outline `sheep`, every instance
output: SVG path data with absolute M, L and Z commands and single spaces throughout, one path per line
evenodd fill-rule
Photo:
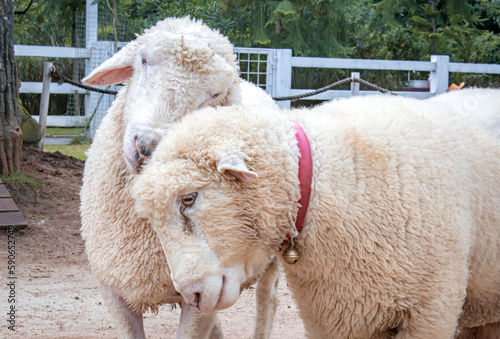
M 205 106 L 229 105 L 239 103 L 246 104 L 250 101 L 254 104 L 265 106 L 276 106 L 270 97 L 258 88 L 240 80 L 233 52 L 233 47 L 226 37 L 209 28 L 200 21 L 196 21 L 188 17 L 180 19 L 171 18 L 161 21 L 131 42 L 85 77 L 82 82 L 91 85 L 107 85 L 127 82 L 127 88 L 135 94 L 126 96 L 123 111 L 123 117 L 126 128 L 123 145 L 125 157 L 131 169 L 138 169 L 143 162 L 147 160 L 169 125 L 187 113 Z M 241 89 L 248 93 L 246 101 L 242 102 Z
M 124 82 L 125 86 L 119 92 L 96 134 L 88 153 L 81 192 L 81 231 L 91 269 L 98 281 L 101 294 L 116 324 L 118 336 L 122 338 L 144 338 L 142 314 L 148 310 L 156 311 L 161 303 L 183 302 L 172 284 L 167 263 L 163 255 L 161 244 L 147 221 L 134 213 L 130 189 L 142 165 L 147 162 L 165 131 L 182 116 L 201 107 L 208 106 L 242 104 L 252 106 L 276 107 L 273 100 L 262 90 L 239 79 L 233 48 L 228 39 L 198 21 L 187 18 L 170 18 L 159 22 L 98 67 L 84 80 L 87 84 L 104 85 Z M 200 338 L 221 336 L 215 312 L 206 316 L 187 304 L 183 304 L 178 336 Z M 270 331 L 277 302 L 274 282 L 278 277 L 278 271 L 271 264 L 264 279 L 271 282 L 269 286 L 258 286 L 258 309 L 255 337 L 266 337 Z
M 312 338 L 453 338 L 461 328 L 479 327 L 500 321 L 500 139 L 474 114 L 462 117 L 455 113 L 474 95 L 480 98 L 474 113 L 490 111 L 490 117 L 500 118 L 500 90 L 464 90 L 456 94 L 444 94 L 442 98 L 423 100 L 392 96 L 359 97 L 331 102 L 312 109 L 286 111 L 249 109 L 238 107 L 207 108 L 187 116 L 168 133 L 132 187 L 136 213 L 149 220 L 162 243 L 174 285 L 185 300 L 205 312 L 232 305 L 239 296 L 240 284 L 259 275 L 276 253 L 289 249 L 282 244 L 289 235 L 301 256 L 295 264 L 283 263 L 287 282 L 295 297 L 308 336 Z M 299 152 L 294 120 L 307 132 L 312 159 L 312 180 L 310 198 L 304 225 L 298 234 L 294 224 L 299 208 L 299 157 L 306 157 L 307 151 Z

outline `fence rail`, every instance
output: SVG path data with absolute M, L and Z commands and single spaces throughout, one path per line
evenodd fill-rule
M 302 100 L 332 100 L 336 98 L 347 98 L 352 96 L 352 90 L 328 90 L 328 91 L 305 98 Z M 410 96 L 419 99 L 424 99 L 429 98 L 434 96 L 436 94 L 429 92 L 417 92 L 395 91 L 391 92 L 397 95 Z M 366 90 L 360 90 L 357 95 L 363 95 L 361 96 L 380 94 L 380 91 Z M 290 89 L 290 95 L 298 95 L 310 92 L 310 90 L 298 89 Z
M 46 46 L 24 45 L 14 45 L 14 52 L 16 57 L 22 56 L 27 57 L 59 58 L 70 58 L 74 59 L 79 58 L 88 59 L 91 55 L 91 51 L 85 48 L 61 47 Z M 67 84 L 60 84 L 52 83 L 50 89 L 50 94 L 72 94 L 76 93 L 83 94 L 88 94 L 88 91 L 83 90 L 75 86 Z M 21 82 L 20 93 L 33 93 L 37 94 L 42 92 L 42 82 Z
M 282 97 L 310 92 L 314 89 L 292 89 L 292 68 L 316 68 L 347 69 L 357 72 L 362 70 L 403 71 L 414 71 L 429 72 L 430 88 L 428 92 L 417 92 L 397 91 L 396 94 L 423 99 L 442 93 L 449 87 L 449 72 L 500 74 L 500 65 L 490 64 L 457 63 L 449 61 L 449 56 L 444 55 L 433 55 L 429 61 L 379 60 L 304 57 L 293 57 L 291 49 L 246 48 L 235 47 L 235 53 L 240 64 L 240 70 L 242 77 L 252 81 L 265 90 L 273 97 Z M 16 56 L 40 57 L 48 58 L 80 58 L 86 60 L 86 74 L 115 53 L 117 49 L 124 46 L 127 42 L 121 42 L 95 41 L 86 48 L 55 47 L 39 46 L 25 46 L 15 45 Z M 96 112 L 91 128 L 93 133 L 98 127 L 101 120 L 113 100 L 113 96 L 107 94 L 102 101 L 102 95 L 84 90 L 68 84 L 59 85 L 53 82 L 50 87 L 50 94 L 85 94 L 85 117 L 73 117 L 69 116 L 59 119 L 48 117 L 48 125 L 59 124 L 63 126 L 70 126 L 81 125 L 85 118 Z M 346 90 L 331 90 L 309 97 L 304 100 L 329 100 L 341 97 L 349 97 L 353 95 L 369 95 L 379 92 L 363 90 L 350 91 Z M 42 83 L 32 82 L 22 82 L 20 93 L 42 93 Z M 290 108 L 290 101 L 281 101 L 277 104 L 283 108 Z
M 14 52 L 16 56 L 38 57 L 59 58 L 90 58 L 91 54 L 90 50 L 85 48 L 63 47 L 44 46 L 28 45 L 14 45 Z
M 449 62 L 449 72 L 466 73 L 481 73 L 500 74 L 500 65 L 494 64 L 485 64 L 463 63 L 459 63 Z
M 51 83 L 50 88 L 50 93 L 53 94 L 74 94 L 72 93 L 87 94 L 88 91 L 66 83 L 62 84 L 55 83 Z M 42 82 L 22 82 L 19 91 L 21 93 L 42 93 Z
M 435 63 L 427 61 L 413 61 L 391 60 L 363 59 L 351 59 L 329 58 L 307 57 L 292 57 L 291 65 L 292 67 L 315 68 L 339 68 L 355 70 L 361 69 L 368 70 L 392 70 L 415 71 L 425 71 L 429 72 L 437 70 Z

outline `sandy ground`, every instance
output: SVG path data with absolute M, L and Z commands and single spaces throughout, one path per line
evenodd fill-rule
M 15 303 L 9 303 L 11 275 L 7 269 L 7 254 L 8 239 L 6 230 L 0 232 L 0 257 L 3 262 L 0 266 L 0 338 L 116 338 L 114 324 L 97 291 L 97 283 L 90 271 L 79 231 L 80 226 L 78 193 L 80 188 L 84 163 L 79 160 L 59 154 L 42 154 L 36 150 L 24 148 L 22 173 L 31 173 L 44 180 L 44 187 L 33 188 L 24 184 L 9 185 L 10 192 L 29 224 L 27 228 L 14 233 L 16 249 L 15 258 L 15 283 Z M 254 293 L 246 290 L 235 305 L 221 312 L 219 317 L 226 338 L 251 338 L 254 325 L 255 309 Z M 283 277 L 280 283 L 280 305 L 276 316 L 272 338 L 305 338 L 305 332 L 293 298 Z M 174 338 L 181 310 L 164 304 L 158 314 L 145 314 L 145 330 L 148 338 Z M 15 305 L 15 332 L 8 329 L 10 305 Z

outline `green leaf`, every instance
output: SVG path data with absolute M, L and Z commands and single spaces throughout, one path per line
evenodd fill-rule
M 412 16 L 410 20 L 414 22 L 414 23 L 428 28 L 432 28 L 432 24 L 428 21 L 425 19 L 421 17 L 416 16 Z
M 270 43 L 271 41 L 264 26 L 264 25 L 258 23 L 254 28 L 252 39 L 256 44 L 266 45 Z
M 290 1 L 286 0 L 279 3 L 279 4 L 274 11 L 274 12 L 279 13 L 286 16 L 287 15 L 291 15 L 296 16 L 297 14 L 295 7 Z

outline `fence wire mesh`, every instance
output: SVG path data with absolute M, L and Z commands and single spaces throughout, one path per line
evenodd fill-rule
M 251 52 L 250 49 L 239 48 L 235 48 L 235 53 L 237 57 L 237 61 L 239 65 L 240 71 L 240 76 L 244 79 L 253 83 L 264 90 L 268 91 L 272 85 L 270 81 L 272 77 L 268 77 L 268 64 L 269 52 Z

